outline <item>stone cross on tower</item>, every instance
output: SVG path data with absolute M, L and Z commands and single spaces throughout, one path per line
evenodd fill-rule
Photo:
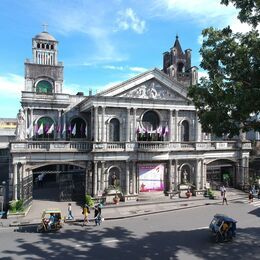
M 42 24 L 43 30 L 43 32 L 47 32 L 48 30 L 48 25 L 49 24 L 46 23 Z

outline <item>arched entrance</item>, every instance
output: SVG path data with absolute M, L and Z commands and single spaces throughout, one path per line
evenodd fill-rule
M 37 168 L 33 170 L 33 199 L 36 200 L 61 201 L 81 201 L 84 199 L 85 191 L 85 169 L 78 166 L 66 164 L 56 164 L 54 165 L 48 165 Z
M 224 184 L 224 185 L 228 187 L 232 187 L 235 186 L 236 182 L 236 173 L 235 162 L 231 160 L 225 159 L 220 159 L 211 162 L 206 165 L 207 170 L 206 173 L 206 180 L 210 185 L 213 188 L 218 188 L 219 186 Z

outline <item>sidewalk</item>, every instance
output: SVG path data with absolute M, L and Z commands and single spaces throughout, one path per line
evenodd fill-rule
M 186 198 L 178 198 L 178 197 L 170 199 L 170 197 L 166 197 L 161 200 L 136 202 L 138 201 L 122 202 L 117 205 L 105 205 L 102 209 L 102 216 L 107 220 L 113 220 L 126 218 L 130 218 L 138 216 L 153 214 L 172 211 L 203 206 L 217 204 L 222 203 L 222 199 L 220 196 L 220 192 L 216 191 L 217 198 L 213 200 L 201 196 Z M 2 227 L 29 225 L 34 225 L 40 223 L 41 219 L 41 215 L 44 208 L 57 208 L 61 209 L 65 218 L 67 214 L 67 207 L 68 203 L 64 202 L 42 201 L 34 200 L 31 209 L 25 217 L 4 219 L 0 219 L 0 232 Z M 247 197 L 246 193 L 242 191 L 229 188 L 227 190 L 228 197 L 228 201 L 236 200 Z M 72 206 L 74 217 L 74 221 L 83 221 L 82 208 L 74 202 Z M 94 211 L 95 210 L 91 210 L 90 219 L 91 221 L 93 219 Z

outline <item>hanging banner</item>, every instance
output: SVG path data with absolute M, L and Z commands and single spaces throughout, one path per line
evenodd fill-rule
M 140 192 L 159 191 L 163 191 L 164 189 L 164 165 L 162 164 L 151 164 L 149 165 L 139 165 L 139 190 Z

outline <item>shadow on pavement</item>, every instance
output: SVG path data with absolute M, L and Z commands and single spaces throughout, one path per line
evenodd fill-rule
M 122 227 L 115 227 L 111 228 L 90 226 L 85 229 L 65 229 L 60 232 L 39 234 L 35 243 L 29 243 L 24 238 L 20 238 L 15 241 L 20 245 L 15 249 L 2 251 L 5 257 L 18 258 L 16 257 L 35 259 L 125 259 L 180 259 L 184 256 L 188 259 L 198 258 L 199 259 L 259 259 L 260 250 L 258 242 L 259 240 L 260 228 L 246 228 L 237 230 L 237 236 L 232 242 L 220 243 L 211 242 L 211 235 L 208 229 L 185 231 L 157 232 L 148 233 L 145 237 L 138 238 L 131 232 Z M 110 243 L 105 241 L 113 241 Z

